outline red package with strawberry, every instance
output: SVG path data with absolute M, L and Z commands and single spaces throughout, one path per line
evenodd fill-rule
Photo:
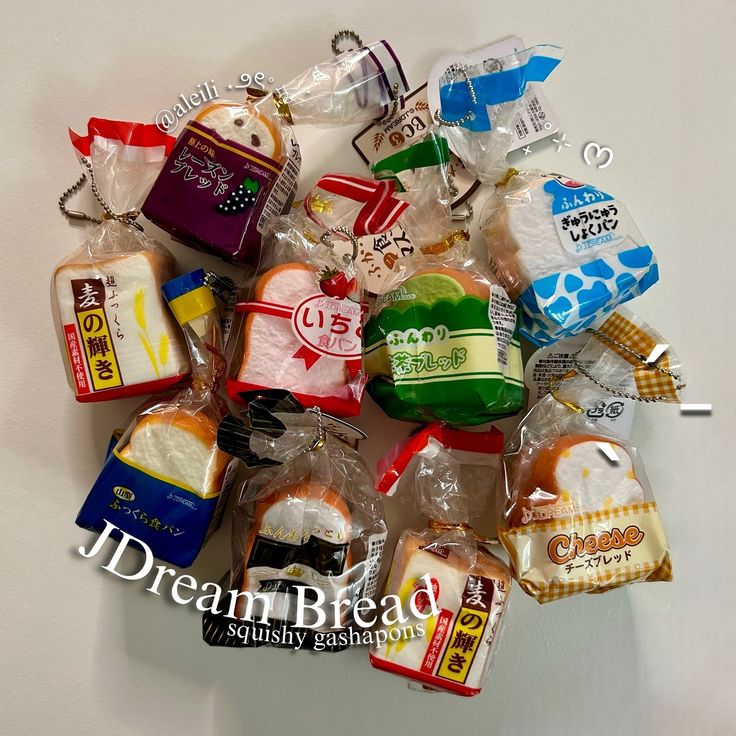
M 289 216 L 274 218 L 267 224 L 263 244 L 263 256 L 258 270 L 236 305 L 235 318 L 227 349 L 229 369 L 227 392 L 232 399 L 247 404 L 249 392 L 267 389 L 284 389 L 290 391 L 304 406 L 317 406 L 327 413 L 342 417 L 359 415 L 365 382 L 362 366 L 362 324 L 363 320 L 362 289 L 353 258 L 349 255 L 340 257 L 334 250 L 334 242 L 341 234 L 326 233 L 305 217 L 296 213 Z

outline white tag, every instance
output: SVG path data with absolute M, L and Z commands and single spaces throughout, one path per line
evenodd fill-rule
M 551 377 L 562 375 L 573 367 L 573 356 L 586 345 L 590 338 L 586 333 L 571 338 L 567 338 L 547 347 L 536 350 L 528 360 L 525 370 L 525 383 L 529 390 L 529 407 L 549 393 L 549 385 Z M 636 405 L 634 400 L 612 396 L 607 396 L 585 410 L 584 414 L 626 440 L 630 437 Z
M 545 138 L 559 130 L 558 120 L 539 85 L 533 85 L 527 89 L 521 101 L 514 124 L 514 142 L 509 150 L 513 151 Z M 482 64 L 487 65 L 490 72 L 493 62 L 499 59 L 524 50 L 528 48 L 520 37 L 513 36 L 467 54 L 456 53 L 442 57 L 433 66 L 429 74 L 427 98 L 431 116 L 440 106 L 439 91 L 441 78 L 451 64 L 461 64 L 471 66 Z M 453 141 L 448 140 L 451 147 Z
M 365 582 L 362 595 L 366 598 L 371 598 L 375 593 L 378 584 L 384 547 L 387 534 L 385 533 L 370 535 L 368 541 L 368 548 L 366 560 L 366 573 Z
M 498 362 L 505 372 L 508 367 L 508 347 L 513 335 L 516 324 L 516 307 L 507 295 L 504 289 L 499 284 L 492 284 L 490 291 L 489 310 L 488 314 L 493 328 L 497 349 Z
M 272 217 L 280 216 L 290 206 L 290 200 L 295 193 L 302 160 L 299 145 L 293 136 L 289 139 L 287 159 L 284 167 L 274 183 L 257 224 L 257 231 L 261 234 L 267 221 Z

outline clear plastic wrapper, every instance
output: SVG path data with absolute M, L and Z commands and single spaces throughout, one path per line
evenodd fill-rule
M 511 585 L 511 575 L 506 565 L 487 550 L 485 541 L 474 533 L 471 524 L 477 517 L 478 504 L 492 492 L 495 473 L 488 470 L 497 466 L 502 442 L 499 432 L 470 433 L 435 426 L 421 431 L 400 450 L 390 464 L 402 476 L 413 480 L 416 502 L 428 525 L 424 530 L 410 529 L 403 532 L 396 546 L 386 590 L 387 596 L 398 596 L 406 620 L 383 625 L 377 632 L 386 634 L 370 648 L 370 659 L 372 666 L 400 675 L 423 685 L 425 689 L 445 691 L 466 696 L 478 695 L 483 687 L 499 637 Z
M 86 136 L 70 132 L 71 139 L 88 178 L 92 178 L 97 192 L 113 216 L 96 226 L 81 245 L 57 266 L 52 277 L 51 298 L 53 315 L 68 379 L 78 401 L 89 402 L 155 393 L 181 382 L 189 372 L 189 365 L 178 328 L 160 294 L 160 286 L 174 275 L 175 263 L 169 252 L 158 242 L 144 235 L 134 222 L 139 207 L 160 169 L 173 140 L 152 125 L 90 118 Z
M 544 345 L 578 334 L 621 304 L 639 295 L 656 283 L 659 277 L 658 265 L 653 252 L 631 218 L 624 204 L 594 187 L 559 176 L 536 171 L 518 172 L 511 169 L 484 206 L 479 225 L 485 236 L 492 268 L 498 279 L 521 308 L 520 333 L 536 344 Z
M 163 286 L 164 295 L 183 330 L 192 363 L 192 385 L 171 397 L 158 401 L 149 401 L 139 408 L 107 459 L 76 520 L 79 526 L 101 532 L 108 520 L 120 530 L 145 543 L 158 559 L 183 567 L 191 565 L 210 534 L 219 526 L 235 470 L 235 460 L 217 448 L 217 428 L 226 411 L 224 403 L 216 394 L 225 368 L 219 313 L 212 293 L 205 284 L 205 271 L 199 270 L 170 281 Z
M 469 172 L 485 183 L 495 184 L 503 175 L 507 168 L 506 158 L 514 139 L 514 125 L 519 103 L 529 83 L 543 83 L 562 59 L 562 49 L 552 45 L 540 45 L 494 60 L 492 64 L 452 64 L 440 78 L 440 109 L 435 118 L 442 126 L 442 134 L 447 137 L 451 148 L 460 158 Z
M 585 592 L 599 593 L 633 582 L 671 580 L 669 549 L 641 457 L 635 446 L 586 416 L 584 410 L 611 393 L 653 401 L 678 402 L 682 382 L 677 355 L 671 349 L 652 364 L 645 361 L 657 344 L 662 344 L 662 337 L 637 318 L 613 313 L 576 358 L 576 369 L 563 377 L 559 386 L 540 400 L 524 418 L 505 449 L 501 517 L 497 533 L 509 556 L 514 574 L 523 590 L 542 603 Z
M 522 408 L 524 399 L 523 371 L 516 327 L 516 310 L 484 264 L 469 256 L 465 243 L 459 243 L 441 255 L 416 254 L 399 260 L 372 310 L 365 329 L 365 362 L 369 393 L 388 415 L 397 419 L 424 422 L 439 420 L 458 425 L 482 424 L 498 417 L 515 414 Z
M 339 650 L 351 643 L 347 635 L 353 624 L 353 608 L 357 600 L 374 596 L 386 533 L 381 496 L 375 492 L 370 472 L 357 451 L 328 432 L 320 433 L 318 416 L 308 412 L 299 418 L 312 418 L 306 423 L 288 421 L 286 431 L 276 438 L 255 431 L 249 443 L 255 452 L 279 464 L 256 470 L 243 486 L 233 515 L 231 588 L 240 594 L 231 602 L 233 615 L 251 629 L 245 640 L 270 644 L 287 637 L 273 637 L 273 631 L 300 633 L 303 648 Z M 341 645 L 328 645 L 331 636 Z
M 370 165 L 376 179 L 392 181 L 398 193 L 397 197 L 411 204 L 410 208 L 399 218 L 399 222 L 415 247 L 424 250 L 449 246 L 453 230 L 449 176 L 450 152 L 446 139 L 432 129 L 422 139 Z
M 362 365 L 362 286 L 354 261 L 348 256 L 341 258 L 319 239 L 323 232 L 300 213 L 271 219 L 264 235 L 265 251 L 257 272 L 244 288 L 236 310 L 227 350 L 229 370 L 226 390 L 232 399 L 242 401 L 240 393 L 265 389 L 284 389 L 290 391 L 304 406 L 317 406 L 334 416 L 355 416 L 359 414 L 365 381 Z
M 399 62 L 386 42 L 380 41 L 367 47 L 348 52 L 308 70 L 275 92 L 255 96 L 254 90 L 245 102 L 219 101 L 207 105 L 194 120 L 187 123 L 143 207 L 146 217 L 183 242 L 234 263 L 258 265 L 262 236 L 269 218 L 282 214 L 290 207 L 297 189 L 301 157 L 293 126 L 306 123 L 335 127 L 369 121 L 401 105 L 406 86 Z

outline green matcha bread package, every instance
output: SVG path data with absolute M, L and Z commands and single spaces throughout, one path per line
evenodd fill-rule
M 365 328 L 365 368 L 369 377 L 368 392 L 387 414 L 396 419 L 421 422 L 440 420 L 455 425 L 476 425 L 516 413 L 522 408 L 524 400 L 523 370 L 516 326 L 516 310 L 503 288 L 496 282 L 487 266 L 469 255 L 465 243 L 459 243 L 444 253 L 415 255 L 399 260 L 374 306 Z

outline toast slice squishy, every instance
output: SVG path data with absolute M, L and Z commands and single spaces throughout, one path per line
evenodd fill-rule
M 132 432 L 128 443 L 120 452 L 121 457 L 148 472 L 183 485 L 204 498 L 220 493 L 223 476 L 231 458 L 217 448 L 216 441 L 217 428 L 215 422 L 201 412 L 193 413 L 174 407 L 160 412 L 146 414 L 140 418 Z
M 274 160 L 279 160 L 281 155 L 281 135 L 273 123 L 264 116 L 238 103 L 221 102 L 208 106 L 196 117 L 197 121 L 211 128 L 222 137 L 249 148 L 253 149 Z
M 308 368 L 304 359 L 295 356 L 303 346 L 297 337 L 288 318 L 260 313 L 249 313 L 244 324 L 244 354 L 238 377 L 239 382 L 263 387 L 285 389 L 296 393 L 323 396 L 340 394 L 345 388 L 349 378 L 346 361 L 337 359 L 321 358 Z M 257 282 L 253 297 L 255 301 L 291 307 L 295 307 L 306 298 L 319 292 L 316 269 L 303 263 L 289 262 L 275 267 L 265 272 Z

